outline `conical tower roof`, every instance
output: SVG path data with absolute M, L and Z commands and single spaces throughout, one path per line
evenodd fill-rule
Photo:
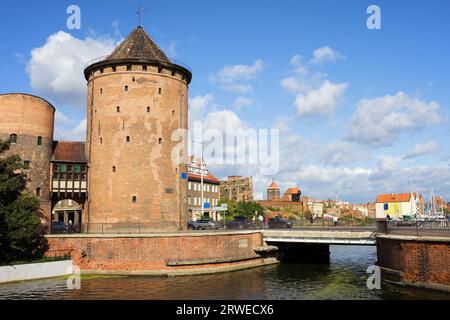
M 280 189 L 279 185 L 273 180 L 268 189 Z
M 189 84 L 192 78 L 192 74 L 188 66 L 179 61 L 170 60 L 163 51 L 144 30 L 143 28 L 139 26 L 133 30 L 121 44 L 113 50 L 113 51 L 109 56 L 95 59 L 88 63 L 85 68 L 84 72 L 86 80 L 88 80 L 95 70 L 102 69 L 109 66 L 116 66 L 126 64 L 136 64 L 155 65 L 164 67 L 181 72 L 186 78 L 185 78 Z
M 145 31 L 142 27 L 137 27 L 105 60 L 133 59 L 144 59 L 157 61 L 165 63 L 171 63 L 170 59 L 165 54 Z

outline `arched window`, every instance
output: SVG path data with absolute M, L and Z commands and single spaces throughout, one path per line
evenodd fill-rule
M 129 87 L 127 86 L 126 85 L 124 89 L 126 93 L 127 92 L 128 92 Z
M 41 188 L 36 188 L 36 196 L 40 197 L 41 195 Z
M 126 138 L 126 142 L 130 142 L 131 140 L 130 136 L 127 136 Z
M 149 106 L 147 106 L 147 113 L 150 113 L 151 110 Z
M 41 146 L 43 142 L 43 139 L 40 135 L 37 139 L 37 145 L 40 146 Z
M 113 166 L 112 168 L 112 172 L 116 172 L 116 166 Z
M 120 113 L 120 106 L 117 106 L 116 108 L 116 112 L 119 113 Z
M 159 138 L 158 143 L 161 144 L 162 144 L 162 138 Z
M 132 203 L 137 203 L 137 198 L 138 197 L 134 196 L 132 198 Z
M 10 135 L 10 142 L 13 144 L 17 143 L 17 134 L 14 134 L 14 133 Z

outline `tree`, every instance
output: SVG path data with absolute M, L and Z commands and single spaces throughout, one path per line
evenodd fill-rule
M 37 215 L 39 208 L 39 200 L 26 191 L 26 176 L 24 172 L 25 167 L 19 156 L 13 155 L 6 157 L 0 157 L 0 262 L 8 262 L 20 260 L 32 260 L 42 257 L 45 252 L 48 248 L 48 245 L 39 222 Z M 4 142 L 0 140 L 0 156 L 5 153 L 9 149 L 10 141 Z

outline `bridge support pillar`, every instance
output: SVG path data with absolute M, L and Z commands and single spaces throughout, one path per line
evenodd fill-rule
M 311 263 L 330 264 L 330 255 L 329 244 L 321 244 L 299 243 L 275 243 L 270 245 L 276 245 L 278 248 L 278 259 L 282 262 L 294 262 Z

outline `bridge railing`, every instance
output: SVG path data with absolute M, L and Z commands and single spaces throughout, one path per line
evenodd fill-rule
M 380 231 L 380 222 L 378 225 L 379 227 L 377 232 L 382 233 L 397 235 L 415 236 L 436 237 L 450 237 L 450 221 L 444 221 L 438 220 L 434 221 L 385 221 L 385 232 Z

